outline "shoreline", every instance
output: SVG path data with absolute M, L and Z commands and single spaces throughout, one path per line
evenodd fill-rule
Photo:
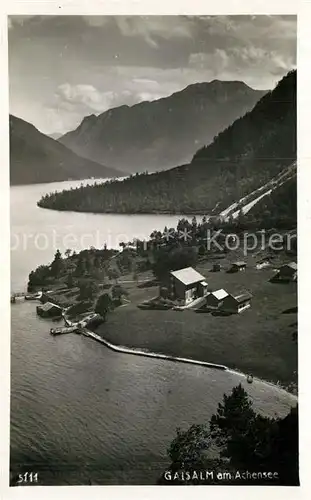
M 185 217 L 190 216 L 195 216 L 193 215 L 204 217 L 204 216 L 208 217 L 211 215 L 207 215 L 207 212 L 211 213 L 212 213 L 212 209 L 206 211 L 206 212 L 193 210 L 182 212 L 178 211 L 166 210 L 160 211 L 162 210 L 146 211 L 136 211 L 116 212 L 115 210 L 111 211 L 97 212 L 90 210 L 79 210 L 71 208 L 66 209 L 56 208 L 39 204 L 38 200 L 37 205 L 38 207 L 43 209 L 56 211 L 61 212 L 65 212 L 84 213 L 98 215 L 166 215 L 181 216 Z
M 224 365 L 198 360 L 163 354 L 164 353 L 155 353 L 151 351 L 130 347 L 113 344 L 91 330 L 86 329 L 86 333 L 81 332 L 87 337 L 93 338 L 107 347 L 116 352 L 127 354 L 137 355 L 159 359 L 163 359 L 174 362 L 181 362 L 219 370 L 234 374 L 247 379 L 248 375 L 241 371 L 234 369 L 232 369 Z M 289 395 L 294 399 L 298 401 L 298 396 L 288 391 L 285 387 L 264 379 L 253 376 L 253 382 L 259 382 L 265 385 L 272 387 Z
M 149 357 L 156 359 L 161 359 L 173 362 L 180 362 L 228 372 L 232 374 L 237 375 L 246 379 L 249 375 L 236 369 L 232 369 L 224 365 L 195 359 L 163 354 L 164 353 L 157 353 L 139 348 L 113 344 L 95 332 L 87 328 L 85 328 L 80 330 L 80 331 L 84 336 L 89 337 L 103 344 L 107 348 L 119 353 L 142 356 Z M 298 399 L 298 395 L 288 391 L 286 387 L 264 379 L 254 376 L 253 378 L 253 382 L 259 382 L 270 387 L 272 387 L 291 396 L 297 403 Z M 64 316 L 63 316 L 65 323 L 70 326 L 74 324 Z
M 113 344 L 91 330 L 90 329 L 91 335 L 86 334 L 85 336 L 93 337 L 96 341 L 103 343 L 108 348 L 116 352 L 127 354 L 139 355 L 141 356 L 152 357 L 156 359 L 163 359 L 174 362 L 182 362 L 186 363 L 223 371 L 237 375 L 246 379 L 249 375 L 236 369 L 231 369 L 230 367 L 223 365 L 195 359 L 163 354 L 164 353 L 157 353 L 147 350 L 120 345 Z M 254 376 L 253 378 L 253 382 L 259 382 L 284 392 L 291 397 L 297 401 L 299 396 L 289 391 L 283 386 L 267 380 Z M 96 335 L 97 339 L 94 335 Z
M 172 311 L 164 312 L 167 316 L 155 311 L 146 311 L 138 312 L 135 305 L 139 307 L 141 301 L 155 293 L 152 285 L 146 290 L 140 290 L 136 281 L 121 281 L 131 298 L 129 306 L 121 309 L 107 325 L 100 326 L 90 325 L 90 330 L 101 338 L 106 347 L 124 353 L 188 363 L 210 367 L 220 367 L 245 377 L 252 375 L 254 379 L 263 381 L 294 396 L 298 394 L 294 346 L 289 334 L 284 349 L 275 339 L 275 325 L 279 326 L 279 331 L 293 325 L 288 325 L 290 319 L 281 314 L 291 305 L 296 292 L 296 287 L 286 289 L 280 301 L 272 301 L 269 311 L 267 333 L 264 338 L 272 346 L 267 354 L 263 343 L 263 337 L 258 335 L 262 333 L 262 326 L 267 324 L 266 314 L 261 314 L 267 297 L 274 299 L 275 289 L 269 284 L 268 275 L 257 272 L 253 260 L 249 264 L 248 276 L 240 274 L 233 278 L 223 273 L 213 275 L 214 287 L 227 286 L 231 289 L 245 287 L 251 282 L 255 290 L 259 290 L 253 312 L 248 312 L 248 316 L 241 321 L 239 316 L 231 319 L 216 319 L 211 316 L 207 318 L 200 315 L 191 316 L 187 313 L 181 319 Z M 63 277 L 65 271 L 59 280 L 53 279 L 54 292 L 60 294 L 67 289 Z M 210 259 L 203 259 L 203 263 L 198 263 L 199 270 L 205 277 L 210 271 Z M 63 309 L 63 316 L 70 314 L 69 303 L 62 299 L 58 303 Z M 81 316 L 75 316 L 79 309 L 73 309 L 70 318 L 75 324 Z M 48 300 L 55 303 L 58 296 L 53 294 Z M 80 298 L 70 294 L 72 301 L 76 301 Z M 95 302 L 88 310 L 88 314 L 94 310 Z M 183 332 L 183 343 L 180 343 L 181 327 Z M 132 332 L 129 337 L 128 330 L 130 323 Z M 121 276 L 126 278 L 127 274 L 123 271 Z M 285 357 L 281 359 L 280 354 L 284 353 Z M 170 332 L 169 339 L 167 333 L 168 327 Z M 240 357 L 239 350 L 245 355 Z M 86 321 L 82 326 L 88 326 Z M 241 349 L 236 346 L 241 343 Z M 110 279 L 109 286 L 113 286 Z M 235 329 L 235 336 L 231 334 Z
M 124 346 L 118 345 L 113 344 L 102 337 L 95 333 L 91 330 L 84 328 L 81 332 L 84 336 L 90 337 L 99 342 L 104 344 L 108 348 L 116 352 L 133 355 L 143 356 L 147 357 L 151 357 L 155 359 L 162 359 L 174 362 L 180 362 L 212 368 L 224 371 L 230 370 L 224 365 L 207 362 L 193 359 L 167 355 L 137 348 L 132 348 Z
M 196 359 L 164 354 L 165 353 L 155 352 L 139 347 L 134 347 L 118 344 L 114 344 L 98 334 L 94 331 L 85 327 L 79 329 L 79 333 L 87 337 L 92 338 L 96 341 L 103 344 L 107 348 L 122 354 L 134 355 L 176 362 L 194 365 L 227 372 L 238 376 L 246 380 L 249 375 L 238 369 L 231 368 L 225 365 Z M 298 395 L 288 390 L 286 386 L 259 377 L 253 376 L 252 382 L 258 382 L 290 395 L 293 400 L 298 401 Z M 67 318 L 64 310 L 62 317 L 66 326 L 72 326 L 76 323 Z

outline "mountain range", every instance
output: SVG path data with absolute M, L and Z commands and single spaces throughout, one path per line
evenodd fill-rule
M 62 181 L 72 179 L 83 179 L 91 177 L 99 178 L 116 177 L 124 174 L 115 170 L 79 156 L 59 142 L 45 135 L 38 130 L 31 124 L 10 114 L 10 183 L 13 185 L 39 183 Z
M 169 170 L 151 174 L 137 174 L 126 179 L 95 186 L 84 187 L 45 196 L 39 202 L 39 206 L 61 210 L 130 213 L 188 213 L 209 214 L 222 211 L 229 205 L 261 188 L 274 178 L 291 167 L 296 162 L 296 71 L 291 71 L 276 85 L 275 89 L 265 94 L 252 109 L 216 136 L 211 144 L 198 150 L 194 155 L 191 162 Z M 297 181 L 295 176 L 291 181 L 291 186 Z M 277 199 L 277 190 L 273 194 L 273 199 Z
M 157 171 L 170 168 L 179 164 L 191 161 L 194 152 L 204 145 L 209 144 L 218 133 L 252 108 L 255 104 L 267 91 L 254 90 L 241 81 L 223 81 L 215 80 L 208 83 L 198 83 L 190 85 L 184 89 L 169 96 L 151 102 L 147 101 L 130 106 L 125 105 L 110 109 L 97 116 L 93 115 L 85 117 L 77 129 L 67 133 L 57 140 L 79 155 L 129 173 Z

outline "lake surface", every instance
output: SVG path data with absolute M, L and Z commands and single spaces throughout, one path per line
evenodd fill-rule
M 155 484 L 160 474 L 169 464 L 166 452 L 178 426 L 185 429 L 192 424 L 207 422 L 225 392 L 229 392 L 234 385 L 242 382 L 252 398 L 257 409 L 268 415 L 285 415 L 296 400 L 293 396 L 271 385 L 258 381 L 249 386 L 242 375 L 167 361 L 144 358 L 112 352 L 91 339 L 73 334 L 56 337 L 49 336 L 50 322 L 37 317 L 34 302 L 22 302 L 12 305 L 11 352 L 11 467 L 14 473 L 27 470 L 39 473 L 39 484 Z M 122 238 L 148 237 L 152 230 L 175 226 L 179 216 L 159 215 L 101 215 L 53 211 L 37 208 L 36 203 L 43 193 L 81 184 L 73 182 L 11 187 L 11 284 L 14 291 L 25 290 L 29 272 L 40 264 L 45 264 L 51 261 L 57 248 L 63 251 L 68 247 L 77 250 L 91 246 L 103 246 L 106 237 L 108 246 L 117 247 Z M 89 239 L 101 237 L 100 245 L 95 241 L 87 241 L 86 233 Z

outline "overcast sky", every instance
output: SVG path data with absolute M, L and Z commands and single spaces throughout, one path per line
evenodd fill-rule
M 162 16 L 130 16 L 9 16 L 9 31 L 10 112 L 32 123 L 44 133 L 65 132 L 76 127 L 85 115 L 98 114 L 110 108 L 123 104 L 131 105 L 143 100 L 151 100 L 168 95 L 192 83 L 216 79 L 231 80 L 241 80 L 256 89 L 270 89 L 285 74 L 296 65 L 296 18 L 292 16 Z

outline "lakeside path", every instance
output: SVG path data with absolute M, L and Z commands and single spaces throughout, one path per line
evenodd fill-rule
M 150 357 L 158 359 L 163 359 L 171 361 L 187 363 L 196 365 L 205 366 L 211 368 L 222 370 L 228 370 L 227 366 L 192 359 L 172 356 L 164 355 L 166 354 L 155 353 L 147 351 L 141 349 L 131 348 L 123 346 L 117 346 L 109 342 L 102 337 L 91 331 L 83 327 L 80 331 L 84 336 L 91 337 L 99 342 L 103 343 L 107 347 L 117 352 L 128 354 Z
M 136 348 L 131 348 L 113 344 L 89 329 L 85 328 L 81 328 L 80 333 L 87 337 L 90 337 L 106 346 L 108 348 L 116 352 L 133 355 L 148 357 L 156 359 L 162 359 L 175 362 L 179 362 L 196 365 L 228 372 L 241 378 L 245 382 L 247 379 L 248 375 L 239 371 L 231 369 L 224 365 L 218 364 L 187 358 L 172 356 Z M 281 393 L 285 394 L 291 398 L 293 403 L 294 404 L 298 402 L 298 397 L 285 389 L 281 386 L 272 382 L 261 379 L 257 377 L 253 377 L 253 382 L 259 382 L 268 387 L 276 389 Z M 67 324 L 73 325 L 73 323 L 64 316 L 64 318 Z
M 167 355 L 160 353 L 155 353 L 150 351 L 137 348 L 132 348 L 113 344 L 105 339 L 94 332 L 84 327 L 80 327 L 78 331 L 85 336 L 90 337 L 99 342 L 103 344 L 107 347 L 116 352 L 127 354 L 149 357 L 159 359 L 163 359 L 171 361 L 187 363 L 196 365 L 203 366 L 220 370 L 228 370 L 228 368 L 224 365 L 212 363 L 207 362 L 193 359 L 174 356 Z M 65 322 L 68 326 L 75 326 L 76 323 L 70 321 L 64 313 L 63 318 Z
M 179 362 L 191 364 L 219 370 L 225 371 L 241 378 L 245 382 L 247 379 L 248 375 L 238 371 L 229 368 L 224 365 L 211 363 L 188 358 L 170 356 L 163 354 L 150 352 L 150 351 L 122 346 L 118 346 L 109 342 L 104 338 L 85 328 L 81 329 L 81 333 L 87 337 L 90 337 L 103 344 L 110 349 L 116 352 L 153 358 L 156 359 L 162 359 L 175 362 Z M 277 390 L 292 398 L 293 403 L 298 402 L 298 397 L 277 384 L 261 379 L 257 377 L 253 377 L 253 382 L 259 382 L 264 385 Z

